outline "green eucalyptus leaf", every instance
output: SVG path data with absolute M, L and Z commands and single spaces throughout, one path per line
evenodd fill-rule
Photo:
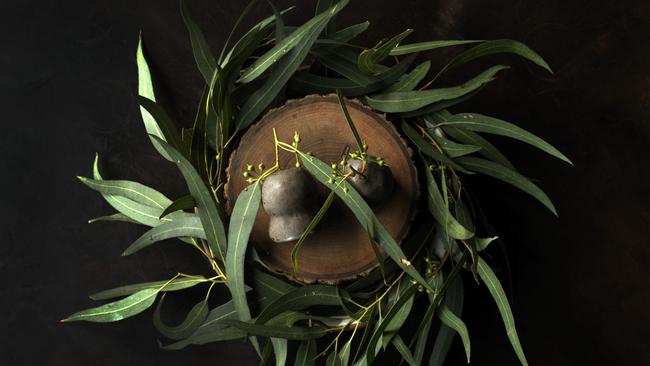
M 270 72 L 268 78 L 262 86 L 252 94 L 242 107 L 237 117 L 236 124 L 237 130 L 239 131 L 249 126 L 269 105 L 283 88 L 287 82 L 302 63 L 315 41 L 323 30 L 330 18 L 340 11 L 350 0 L 342 0 L 323 14 L 325 16 L 313 18 L 319 20 L 314 25 L 309 27 L 309 31 L 302 36 L 290 52 L 276 63 Z M 281 42 L 286 42 L 292 38 L 290 34 Z
M 329 34 L 328 37 L 331 40 L 342 42 L 347 42 L 353 39 L 368 29 L 370 23 L 366 20 L 365 22 L 359 23 L 342 29 L 332 34 Z
M 461 142 L 481 147 L 481 150 L 477 153 L 491 160 L 507 167 L 513 170 L 515 169 L 511 162 L 492 144 L 480 135 L 472 131 L 452 126 L 442 126 L 443 131 L 451 137 Z M 427 121 L 428 126 L 432 126 L 439 123 L 448 121 L 448 120 L 452 115 L 446 111 L 441 111 L 424 117 L 425 121 Z
M 167 338 L 177 340 L 183 339 L 191 335 L 201 324 L 205 319 L 209 310 L 207 300 L 203 300 L 193 306 L 181 323 L 176 326 L 168 326 L 161 320 L 160 313 L 164 298 L 164 294 L 154 312 L 154 318 L 153 323 L 157 330 Z
M 455 331 L 443 323 L 441 325 L 434 343 L 433 349 L 429 361 L 429 366 L 442 366 L 444 362 L 456 333 Z M 448 289 L 445 294 L 444 303 L 453 313 L 461 314 L 462 312 L 464 300 L 464 290 L 461 276 L 457 277 L 452 280 Z
M 355 63 L 349 61 L 336 50 L 329 51 L 324 50 L 320 51 L 313 51 L 311 52 L 317 56 L 317 59 L 320 63 L 344 77 L 362 87 L 366 87 L 372 84 L 379 82 L 379 79 L 362 72 L 358 69 Z
M 60 322 L 80 321 L 99 322 L 113 322 L 122 320 L 138 314 L 150 307 L 155 300 L 160 288 L 148 288 L 139 291 L 123 299 L 97 307 L 85 310 L 75 313 Z
M 291 58 L 296 53 L 288 53 L 294 49 L 300 49 L 302 43 L 309 43 L 309 48 L 323 30 L 331 18 L 346 5 L 349 0 L 344 0 L 319 14 L 302 25 L 289 34 L 272 48 L 258 58 L 249 68 L 245 69 L 238 81 L 241 83 L 247 83 L 252 81 L 277 62 L 286 58 Z M 310 42 L 310 38 L 315 38 Z
M 493 237 L 481 238 L 476 237 L 477 246 L 477 250 L 480 251 L 486 250 L 490 243 L 497 239 L 498 239 L 498 235 Z
M 206 84 L 209 84 L 213 73 L 216 66 L 216 62 L 212 54 L 205 38 L 198 26 L 192 18 L 185 0 L 181 0 L 180 3 L 181 15 L 189 34 L 193 52 L 196 63 L 199 70 L 203 76 Z
M 145 57 L 144 56 L 142 45 L 142 36 L 140 33 L 136 54 L 136 58 L 138 77 L 138 94 L 149 99 L 150 100 L 155 101 L 155 95 L 149 68 Z M 140 110 L 142 118 L 147 134 L 155 136 L 165 141 L 166 141 L 166 137 L 161 128 L 158 124 L 155 119 L 145 108 L 141 106 Z M 168 158 L 165 154 L 165 152 L 158 149 L 157 150 L 163 157 Z
M 337 0 L 317 0 L 315 11 L 315 16 L 325 11 L 336 3 Z M 336 17 L 332 17 L 327 25 L 326 29 L 323 32 L 325 36 L 336 32 Z
M 314 366 L 315 360 L 317 350 L 317 346 L 315 340 L 308 340 L 304 341 L 301 341 L 295 359 L 294 366 Z
M 399 81 L 395 83 L 388 88 L 383 91 L 384 93 L 395 92 L 403 92 L 412 91 L 423 79 L 427 74 L 431 66 L 431 62 L 427 60 L 417 66 L 410 72 L 402 76 Z
M 285 366 L 286 362 L 288 350 L 288 343 L 286 339 L 278 338 L 270 338 L 276 362 L 276 366 Z
M 484 41 L 478 40 L 442 40 L 438 41 L 433 41 L 421 42 L 403 45 L 398 46 L 391 50 L 390 55 L 395 56 L 430 50 L 440 48 L 468 44 L 478 43 Z
M 139 222 L 132 219 L 126 215 L 120 212 L 118 212 L 111 215 L 102 216 L 98 217 L 88 220 L 89 225 L 90 224 L 103 221 L 112 221 L 123 222 L 134 223 L 139 224 Z
M 419 366 L 409 348 L 398 334 L 394 334 L 396 335 L 392 338 L 392 343 L 401 355 L 403 360 L 407 362 L 411 366 Z
M 471 170 L 470 172 L 445 155 L 437 150 L 433 145 L 428 142 L 412 127 L 407 123 L 403 122 L 401 127 L 404 132 L 407 136 L 416 146 L 421 152 L 437 161 L 445 164 L 454 169 L 467 174 L 471 174 Z
M 311 306 L 323 305 L 335 306 L 339 305 L 339 294 L 336 287 L 332 286 L 318 285 L 308 285 L 296 288 L 285 294 L 279 297 L 273 302 L 267 306 L 257 318 L 255 324 L 264 324 L 273 318 L 282 313 L 289 310 L 300 310 L 305 309 Z
M 160 288 L 160 292 L 167 292 L 176 291 L 192 287 L 198 284 L 208 282 L 209 280 L 202 276 L 194 276 L 190 277 L 182 277 L 176 278 L 170 281 L 168 280 L 149 282 L 128 285 L 106 290 L 90 295 L 89 297 L 94 300 L 102 300 L 130 295 L 145 289 L 153 289 Z M 167 286 L 161 287 L 166 284 Z
M 557 216 L 557 211 L 550 199 L 540 188 L 527 178 L 515 171 L 498 164 L 485 159 L 470 157 L 464 157 L 457 160 L 460 164 L 473 171 L 493 177 L 512 185 L 534 197 L 555 215 Z
M 474 233 L 459 223 L 453 215 L 449 211 L 445 204 L 445 201 L 441 194 L 435 179 L 432 174 L 428 169 L 425 169 L 425 174 L 427 183 L 428 201 L 428 206 L 429 210 L 434 217 L 445 229 L 446 234 L 455 239 L 465 240 L 474 236 Z
M 402 250 L 374 214 L 372 210 L 368 205 L 353 187 L 337 178 L 333 184 L 328 183 L 331 176 L 331 167 L 325 163 L 316 158 L 299 151 L 298 154 L 304 166 L 309 172 L 313 176 L 320 182 L 332 190 L 336 192 L 337 196 L 348 206 L 362 226 L 366 228 L 374 228 L 375 233 L 369 233 L 383 248 L 388 255 L 409 275 L 428 289 L 431 289 L 429 285 L 413 266 L 410 263 Z
M 159 218 L 162 218 L 174 212 L 188 209 L 192 209 L 196 207 L 196 203 L 194 199 L 191 195 L 187 195 L 180 197 L 167 206 Z
M 445 152 L 449 156 L 454 158 L 471 154 L 475 153 L 481 150 L 481 146 L 465 144 L 461 144 L 453 141 L 445 137 L 443 133 L 438 133 L 443 131 L 439 128 L 429 128 L 429 134 L 436 142 Z M 427 127 L 429 124 L 427 121 Z
M 252 277 L 253 293 L 253 297 L 263 310 L 264 309 L 278 298 L 293 290 L 295 287 L 283 280 L 258 269 L 254 269 L 251 273 Z
M 460 97 L 478 89 L 485 84 L 493 80 L 496 74 L 500 71 L 508 68 L 507 66 L 497 65 L 486 70 L 472 79 L 460 85 L 453 87 L 416 91 L 392 92 L 368 96 L 364 99 L 367 104 L 374 109 L 383 112 L 393 113 L 414 111 L 433 103 L 445 100 L 450 100 Z
M 237 199 L 232 212 L 228 233 L 228 240 L 229 244 L 225 264 L 225 269 L 228 280 L 227 285 L 230 291 L 237 313 L 239 319 L 243 321 L 251 320 L 251 315 L 246 295 L 244 279 L 244 262 L 250 234 L 260 205 L 261 197 L 261 184 L 259 181 L 242 190 Z
M 533 146 L 547 153 L 548 154 L 573 165 L 571 161 L 557 149 L 545 141 L 531 133 L 513 124 L 496 118 L 474 113 L 460 113 L 452 116 L 445 122 L 441 122 L 436 126 L 451 126 L 460 128 L 471 131 L 493 134 L 509 137 L 523 142 Z
M 379 82 L 363 87 L 354 82 L 347 79 L 325 77 L 309 73 L 310 72 L 300 71 L 294 74 L 290 82 L 290 88 L 304 94 L 311 94 L 315 93 L 322 94 L 332 93 L 339 89 L 346 97 L 353 97 L 368 94 L 382 89 L 390 85 L 400 78 L 408 69 L 415 57 L 407 57 L 398 64 L 391 67 L 377 76 Z
M 185 179 L 189 190 L 196 202 L 199 217 L 207 239 L 208 244 L 213 253 L 225 263 L 225 254 L 227 246 L 224 226 L 209 188 L 204 183 L 202 179 L 187 159 L 179 152 L 165 142 L 155 136 L 151 140 L 171 157 L 170 161 L 175 162 Z
M 136 182 L 121 180 L 113 180 L 91 179 L 79 176 L 77 178 L 84 184 L 90 188 L 101 193 L 109 195 L 125 197 L 131 200 L 154 208 L 163 209 L 173 202 L 161 193 L 151 188 Z
M 263 325 L 240 321 L 238 320 L 222 320 L 221 323 L 243 330 L 250 336 L 257 336 L 277 338 L 281 338 L 291 340 L 305 340 L 319 338 L 332 331 L 330 329 L 318 326 L 311 327 L 297 326 L 290 327 L 274 325 Z
M 485 86 L 485 84 L 468 93 L 455 98 L 440 101 L 432 103 L 424 107 L 409 112 L 397 113 L 396 112 L 395 117 L 403 118 L 407 118 L 425 116 L 429 114 L 441 111 L 471 99 L 481 91 Z
M 467 328 L 464 322 L 452 311 L 444 304 L 442 304 L 439 310 L 438 315 L 442 323 L 456 331 L 460 336 L 462 340 L 464 347 L 468 364 L 470 361 L 471 349 L 471 345 Z
M 276 42 L 279 42 L 285 38 L 286 34 L 286 28 L 280 12 L 277 9 L 270 0 L 267 0 L 267 2 L 271 8 L 273 12 L 275 19 L 275 36 Z
M 332 350 L 326 360 L 325 366 L 341 366 L 341 360 L 336 350 Z
M 478 58 L 499 53 L 510 53 L 518 55 L 534 63 L 552 73 L 551 69 L 541 56 L 524 44 L 517 41 L 506 39 L 497 39 L 499 40 L 486 41 L 463 52 L 455 57 L 439 71 L 434 80 L 444 73 L 458 66 Z
M 140 95 L 138 98 L 139 105 L 147 111 L 154 120 L 162 132 L 166 141 L 175 148 L 182 151 L 182 146 L 181 139 L 176 127 L 169 116 L 159 104 L 145 96 Z
M 225 327 L 213 328 L 196 337 L 192 336 L 189 338 L 167 345 L 160 347 L 166 350 L 179 350 L 191 345 L 200 345 L 214 342 L 218 342 L 239 339 L 245 338 L 247 333 L 242 330 L 237 328 L 224 326 Z
M 398 46 L 401 41 L 413 31 L 413 29 L 408 29 L 389 40 L 374 47 L 363 51 L 359 54 L 357 62 L 358 69 L 367 74 L 372 74 L 376 72 L 377 64 L 384 60 L 394 48 Z
M 480 277 L 486 285 L 496 303 L 503 320 L 507 333 L 509 339 L 518 358 L 522 365 L 527 366 L 528 364 L 519 340 L 514 322 L 514 318 L 505 293 L 502 286 L 494 273 L 487 263 L 483 259 L 479 257 L 478 260 L 477 270 Z
M 195 238 L 206 239 L 205 232 L 201 223 L 201 219 L 196 214 L 188 217 L 175 219 L 152 228 L 145 233 L 128 247 L 122 254 L 122 256 L 127 256 L 132 254 L 159 241 L 174 238 L 184 238 L 188 237 Z

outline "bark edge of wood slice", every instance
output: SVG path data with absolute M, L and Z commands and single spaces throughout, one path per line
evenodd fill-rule
M 282 106 L 272 109 L 246 131 L 235 151 L 231 154 L 227 171 L 227 183 L 223 189 L 229 214 L 238 195 L 248 184 L 243 174 L 248 163 L 257 166 L 261 162 L 267 167 L 273 166 L 275 158 L 272 129 L 275 128 L 280 141 L 290 143 L 296 130 L 301 136 L 300 149 L 309 152 L 326 163 L 339 161 L 345 149 L 356 150 L 356 142 L 335 95 L 310 95 L 300 99 L 289 100 Z M 272 270 L 303 283 L 313 283 L 336 284 L 366 275 L 379 264 L 366 232 L 349 209 L 337 198 L 314 232 L 309 235 L 301 247 L 298 257 L 298 273 L 294 276 L 292 272 L 291 251 L 296 241 L 275 244 L 268 236 L 268 214 L 260 207 L 250 238 L 264 264 Z M 347 100 L 347 107 L 361 137 L 368 145 L 368 155 L 383 157 L 391 169 L 395 183 L 393 193 L 385 201 L 370 205 L 379 220 L 399 244 L 407 234 L 416 213 L 419 188 L 416 169 L 411 158 L 411 152 L 393 124 L 381 115 L 356 100 Z M 295 155 L 280 150 L 280 163 L 282 168 L 295 167 Z M 330 191 L 314 179 L 314 194 L 318 196 L 319 207 Z

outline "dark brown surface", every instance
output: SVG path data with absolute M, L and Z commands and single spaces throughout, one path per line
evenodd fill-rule
M 514 38 L 525 42 L 545 57 L 556 73 L 551 75 L 509 56 L 498 56 L 456 70 L 451 76 L 459 80 L 471 77 L 489 62 L 509 61 L 515 66 L 457 111 L 481 112 L 515 122 L 553 143 L 576 163 L 573 169 L 519 144 L 494 139 L 525 175 L 536 177 L 560 210 L 559 220 L 523 194 L 490 179 L 474 179 L 468 182 L 502 238 L 507 240 L 511 266 L 509 277 L 498 245 L 491 249 L 491 259 L 501 269 L 498 274 L 509 290 L 521 340 L 531 366 L 610 365 L 650 365 L 650 244 L 650 174 L 648 170 L 650 135 L 650 3 L 646 0 L 521 0 L 440 1 L 422 0 L 354 0 L 338 20 L 344 26 L 368 19 L 372 26 L 362 40 L 369 45 L 409 27 L 416 29 L 409 40 Z M 134 56 L 138 32 L 142 29 L 160 100 L 174 118 L 189 127 L 200 94 L 201 76 L 196 70 L 176 0 L 111 0 L 85 1 L 25 0 L 0 3 L 2 133 L 0 137 L 0 239 L 0 314 L 0 363 L 4 365 L 258 365 L 257 358 L 249 345 L 236 341 L 191 348 L 176 353 L 159 350 L 149 312 L 117 324 L 60 324 L 56 321 L 76 310 L 96 304 L 84 295 L 118 285 L 172 277 L 176 271 L 199 272 L 206 265 L 190 246 L 164 242 L 125 259 L 121 253 L 142 231 L 130 225 L 108 224 L 85 225 L 87 219 L 112 212 L 99 196 L 75 180 L 74 175 L 90 176 L 94 152 L 99 152 L 106 177 L 138 180 L 175 197 L 188 193 L 174 167 L 158 156 L 145 135 L 135 100 L 136 81 Z M 466 278 L 467 306 L 463 315 L 472 339 L 472 365 L 518 365 L 492 300 L 485 289 Z M 245 1 L 189 1 L 193 13 L 217 52 Z M 203 287 L 184 300 L 172 293 L 165 300 L 181 309 L 189 309 L 203 294 Z M 293 12 L 287 23 L 296 25 L 312 13 L 300 2 L 302 9 Z M 465 364 L 462 347 L 453 344 L 449 365 Z M 452 50 L 426 54 L 434 60 L 434 72 Z M 261 3 L 245 25 L 270 13 Z M 396 353 L 391 350 L 378 364 L 395 365 Z M 287 6 L 289 1 L 276 1 L 277 8 Z
M 315 95 L 297 100 L 290 100 L 285 105 L 270 112 L 248 130 L 242 138 L 239 146 L 232 156 L 229 166 L 229 180 L 225 190 L 230 208 L 238 195 L 248 184 L 242 174 L 248 164 L 258 165 L 262 161 L 266 167 L 273 166 L 275 158 L 273 134 L 275 128 L 279 141 L 290 143 L 296 130 L 300 133 L 300 149 L 313 155 L 326 163 L 339 162 L 344 151 L 354 151 L 357 147 L 352 133 L 346 121 L 336 96 L 320 96 Z M 296 278 L 305 282 L 335 283 L 341 280 L 353 278 L 376 267 L 376 257 L 368 238 L 368 234 L 345 205 L 337 199 L 315 232 L 307 237 L 298 255 L 299 270 Z M 395 181 L 395 188 L 392 195 L 384 201 L 372 206 L 378 218 L 395 239 L 399 242 L 407 233 L 416 210 L 416 199 L 418 195 L 417 175 L 407 147 L 390 122 L 356 101 L 347 101 L 348 110 L 363 141 L 367 142 L 369 155 L 383 157 L 392 170 Z M 292 274 L 291 250 L 296 242 L 275 243 L 268 236 L 268 215 L 260 209 L 251 237 L 261 258 L 272 267 L 286 274 Z M 281 150 L 279 156 L 281 168 L 294 167 L 295 155 Z M 324 186 L 314 183 L 314 193 L 322 205 L 328 192 Z

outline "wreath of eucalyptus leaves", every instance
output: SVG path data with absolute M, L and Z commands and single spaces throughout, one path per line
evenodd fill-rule
M 514 40 L 448 40 L 403 44 L 411 29 L 366 49 L 350 42 L 369 27 L 368 21 L 338 29 L 334 18 L 350 0 L 320 0 L 314 17 L 298 27 L 286 26 L 281 17 L 293 8 L 278 11 L 270 3 L 273 15 L 259 22 L 230 47 L 231 41 L 240 22 L 256 4 L 252 0 L 240 16 L 217 58 L 188 11 L 185 0 L 180 2 L 181 13 L 188 30 L 198 69 L 206 82 L 193 127 L 179 131 L 156 100 L 140 37 L 137 53 L 139 103 L 145 128 L 160 155 L 178 166 L 190 193 L 173 201 L 156 190 L 136 182 L 102 178 L 96 157 L 92 178 L 78 177 L 85 185 L 97 191 L 118 212 L 89 221 L 125 221 L 152 227 L 122 253 L 127 256 L 164 239 L 177 238 L 193 247 L 208 260 L 211 276 L 179 273 L 167 280 L 122 286 L 91 295 L 92 300 L 122 299 L 73 314 L 62 321 L 115 322 L 145 311 L 160 297 L 154 313 L 154 326 L 169 340 L 160 347 L 172 350 L 205 343 L 247 338 L 265 363 L 273 353 L 277 366 L 286 364 L 289 350 L 295 350 L 295 365 L 313 365 L 320 357 L 330 365 L 369 365 L 389 346 L 394 346 L 408 365 L 442 365 L 455 334 L 459 335 L 470 361 L 470 340 L 468 330 L 460 317 L 463 306 L 463 284 L 460 271 L 469 271 L 476 281 L 486 286 L 496 302 L 513 349 L 523 365 L 527 364 L 515 327 L 512 311 L 500 282 L 481 254 L 496 237 L 476 236 L 476 213 L 463 185 L 463 175 L 484 174 L 513 185 L 534 197 L 556 215 L 555 207 L 540 188 L 516 170 L 511 163 L 483 134 L 499 135 L 520 140 L 570 164 L 570 160 L 545 141 L 511 123 L 476 113 L 451 113 L 447 109 L 470 98 L 508 66 L 494 65 L 460 85 L 438 87 L 438 77 L 472 60 L 497 53 L 516 54 L 551 72 L 545 60 L 525 45 Z M 295 95 L 336 93 L 359 146 L 353 157 L 364 156 L 367 147 L 346 110 L 345 97 L 355 97 L 400 126 L 417 153 L 416 160 L 426 181 L 427 219 L 399 246 L 335 164 L 330 165 L 299 149 L 299 130 L 292 142 L 274 141 L 276 148 L 294 152 L 298 164 L 332 192 L 294 249 L 293 260 L 300 245 L 336 197 L 344 202 L 368 231 L 372 241 L 382 247 L 387 257 L 378 256 L 379 266 L 367 276 L 339 285 L 302 285 L 271 273 L 247 244 L 259 205 L 263 179 L 281 167 L 248 166 L 249 187 L 240 193 L 229 218 L 225 211 L 223 193 L 225 166 L 236 138 L 268 109 L 283 102 L 287 91 Z M 180 324 L 169 326 L 160 318 L 165 293 L 201 285 L 206 287 L 206 297 L 194 306 Z M 414 65 L 418 52 L 461 45 L 466 46 L 429 80 L 430 60 Z M 226 285 L 233 299 L 225 302 L 209 297 L 214 286 Z M 417 330 L 407 335 L 399 330 L 410 316 L 417 318 Z M 415 301 L 427 301 L 425 314 L 411 312 Z M 439 329 L 432 331 L 435 316 L 440 320 Z

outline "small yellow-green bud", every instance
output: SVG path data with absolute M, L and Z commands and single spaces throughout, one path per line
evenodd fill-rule
M 297 131 L 294 131 L 293 142 L 294 140 L 295 144 L 298 144 L 301 140 L 299 134 L 298 135 Z
M 263 162 L 260 162 L 258 166 L 258 169 L 262 171 L 263 170 L 265 169 L 265 166 Z
M 247 171 L 242 174 L 243 176 L 243 177 L 247 178 L 245 177 L 249 177 L 249 172 Z
M 255 167 L 251 164 L 247 164 L 246 170 L 250 172 L 250 171 L 254 171 Z

